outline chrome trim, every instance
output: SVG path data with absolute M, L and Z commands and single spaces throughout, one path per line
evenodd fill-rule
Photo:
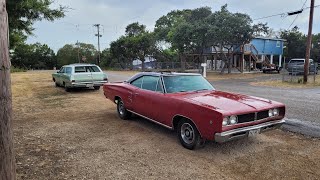
M 173 121 L 176 116 L 180 116 L 185 118 L 191 121 L 196 127 L 201 137 L 203 137 L 200 131 L 199 130 L 199 129 L 196 124 L 195 122 L 194 124 L 194 122 L 191 118 L 184 116 L 180 114 L 177 114 L 173 116 L 171 124 L 172 124 L 172 127 L 175 127 L 173 125 Z
M 258 122 L 264 121 L 272 118 L 281 118 L 279 117 L 285 118 L 281 116 L 270 116 L 272 117 L 262 118 L 264 119 L 259 119 L 247 122 L 234 124 L 232 125 L 227 125 L 222 127 L 228 127 L 236 125 L 245 125 L 253 123 Z M 231 117 L 229 116 L 224 116 L 227 117 Z M 239 116 L 238 114 L 237 116 Z M 273 121 L 272 119 L 271 121 Z
M 284 125 L 285 121 L 284 119 L 281 120 L 271 121 L 260 124 L 255 125 L 251 126 L 234 129 L 220 133 L 217 133 L 213 136 L 215 136 L 215 141 L 221 143 L 229 141 L 235 139 L 248 136 L 249 131 L 252 130 L 256 130 L 260 129 L 260 133 L 263 132 L 274 129 L 280 128 L 283 123 Z M 267 129 L 262 129 L 265 128 Z M 273 127 L 270 127 L 271 126 Z
M 129 110 L 126 110 L 132 113 L 142 117 L 157 124 L 165 127 L 171 130 L 173 130 L 173 127 L 171 127 L 159 122 L 147 117 L 133 111 Z

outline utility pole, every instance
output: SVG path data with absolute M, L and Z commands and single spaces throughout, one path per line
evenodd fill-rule
M 98 58 L 97 63 L 100 67 L 100 37 L 102 37 L 102 35 L 100 35 L 100 24 L 96 24 L 93 26 L 97 27 L 97 34 L 94 35 L 98 37 Z
M 310 51 L 312 39 L 312 32 L 313 22 L 314 6 L 314 0 L 311 0 L 310 12 L 309 21 L 309 25 L 308 34 L 307 43 L 306 52 L 304 68 L 304 77 L 303 81 L 305 85 L 306 84 L 308 80 L 309 68 Z
M 78 63 L 80 63 L 80 44 L 77 39 L 77 47 L 78 59 Z
M 11 63 L 9 57 L 9 46 L 8 15 L 6 9 L 6 0 L 0 0 L 0 180 L 16 180 L 16 171 L 15 158 L 13 146 L 13 139 L 12 116 L 12 99 L 11 84 L 10 71 Z

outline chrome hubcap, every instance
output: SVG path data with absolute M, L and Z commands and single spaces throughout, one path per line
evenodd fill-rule
M 181 137 L 185 143 L 190 144 L 192 144 L 194 142 L 195 138 L 194 134 L 194 130 L 191 124 L 187 123 L 184 123 L 181 127 Z
M 124 105 L 122 101 L 120 101 L 119 104 L 119 111 L 120 115 L 123 115 L 125 111 Z

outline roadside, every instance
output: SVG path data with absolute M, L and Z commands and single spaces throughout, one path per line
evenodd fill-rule
M 16 155 L 18 179 L 170 179 L 307 179 L 317 179 L 320 175 L 320 140 L 278 130 L 261 134 L 254 138 L 244 139 L 223 144 L 208 142 L 205 148 L 194 151 L 185 150 L 179 143 L 174 132 L 141 118 L 135 118 L 128 121 L 124 121 L 118 118 L 115 104 L 104 98 L 102 90 L 98 91 L 90 90 L 80 90 L 67 93 L 61 88 L 55 88 L 49 72 L 12 73 L 14 120 L 14 139 Z M 110 81 L 119 81 L 124 78 L 110 72 Z

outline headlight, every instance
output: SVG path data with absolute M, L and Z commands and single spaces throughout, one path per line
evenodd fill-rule
M 273 115 L 273 110 L 271 108 L 268 112 L 269 117 L 272 117 Z
M 222 124 L 223 126 L 227 126 L 229 123 L 229 118 L 227 117 L 226 116 L 223 120 Z
M 229 121 L 231 126 L 232 125 L 237 124 L 238 123 L 238 119 L 237 116 L 233 116 L 235 115 L 231 116 L 230 115 Z
M 277 108 L 273 109 L 273 114 L 274 116 L 278 116 L 279 114 L 279 110 L 280 109 Z

